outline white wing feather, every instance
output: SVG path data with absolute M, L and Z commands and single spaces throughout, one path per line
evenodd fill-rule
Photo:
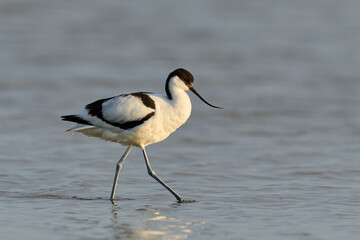
M 155 111 L 155 110 L 144 105 L 141 99 L 135 96 L 129 95 L 121 95 L 116 97 L 111 98 L 101 103 L 101 108 L 102 118 L 106 121 L 113 123 L 121 124 L 123 123 L 141 120 L 149 114 Z M 105 127 L 108 123 L 104 126 L 104 121 L 97 116 L 89 114 L 89 110 L 86 109 L 82 112 L 78 116 L 96 126 Z

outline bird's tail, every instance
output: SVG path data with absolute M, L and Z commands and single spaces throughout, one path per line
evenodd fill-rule
M 61 119 L 64 121 L 68 121 L 77 123 L 87 125 L 93 125 L 90 122 L 77 115 L 64 115 L 66 116 L 61 116 Z
M 61 119 L 64 121 L 68 121 L 76 123 L 78 123 L 78 125 L 74 127 L 67 130 L 68 131 L 77 131 L 90 128 L 93 128 L 92 124 L 88 121 L 84 119 L 79 116 L 75 115 L 67 115 L 65 116 L 61 116 Z

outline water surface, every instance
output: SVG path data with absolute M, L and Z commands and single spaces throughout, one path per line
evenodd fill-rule
M 173 3 L 166 1 L 79 1 L 3 0 L 0 4 L 0 133 L 0 232 L 3 239 L 261 239 L 357 239 L 360 234 L 360 150 L 360 119 L 359 18 L 360 2 L 352 1 L 204 1 Z M 178 67 L 188 68 L 195 76 L 195 88 L 210 102 L 226 109 L 220 110 L 210 108 L 190 93 L 193 104 L 193 113 L 187 123 L 165 141 L 148 147 L 147 152 L 156 173 L 185 198 L 197 201 L 181 205 L 161 186 L 147 175 L 140 149 L 133 148 L 121 171 L 115 204 L 109 201 L 115 165 L 125 150 L 123 146 L 64 132 L 73 125 L 60 120 L 60 115 L 78 113 L 84 105 L 97 99 L 135 91 L 163 92 L 167 73 Z

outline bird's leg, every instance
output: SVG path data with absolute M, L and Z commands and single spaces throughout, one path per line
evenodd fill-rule
M 162 185 L 171 193 L 172 193 L 175 198 L 176 198 L 178 202 L 184 202 L 184 199 L 171 188 L 163 181 L 158 177 L 152 169 L 149 161 L 144 147 L 142 147 L 142 150 L 145 160 L 148 172 L 148 174 Z
M 110 199 L 112 201 L 114 200 L 116 188 L 119 175 L 119 173 L 122 167 L 124 161 L 132 148 L 132 146 L 129 146 L 126 150 L 122 157 L 121 158 L 118 162 L 116 166 L 116 170 L 114 180 L 112 191 Z

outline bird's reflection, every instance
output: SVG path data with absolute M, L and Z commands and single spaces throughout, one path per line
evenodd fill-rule
M 133 239 L 155 239 L 159 240 L 164 239 L 175 239 L 177 240 L 190 238 L 192 231 L 190 228 L 195 224 L 193 223 L 184 221 L 173 217 L 169 217 L 164 214 L 161 210 L 157 210 L 145 207 L 133 210 L 136 211 L 133 215 L 131 219 L 127 216 L 121 217 L 121 208 L 114 200 L 112 210 L 114 227 L 116 230 L 116 235 L 113 239 L 121 239 L 125 237 Z M 200 225 L 205 223 L 196 223 L 196 225 Z M 126 224 L 126 219 L 128 221 Z

